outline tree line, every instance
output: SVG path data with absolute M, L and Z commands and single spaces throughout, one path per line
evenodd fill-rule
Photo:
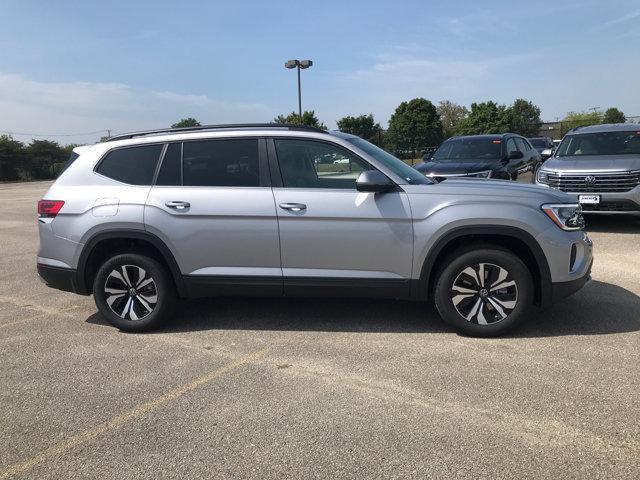
M 391 116 L 388 122 L 388 129 L 384 130 L 371 114 L 363 114 L 356 116 L 345 116 L 337 121 L 338 130 L 359 136 L 403 158 L 416 158 L 424 149 L 436 147 L 444 140 L 454 135 L 473 135 L 503 133 L 515 133 L 528 137 L 538 136 L 543 123 L 540 116 L 541 109 L 530 101 L 523 99 L 517 99 L 510 105 L 502 105 L 492 101 L 472 103 L 469 108 L 448 100 L 442 101 L 435 105 L 429 100 L 422 98 L 414 98 L 399 105 Z M 560 135 L 564 135 L 570 129 L 579 126 L 607 123 L 624 123 L 626 118 L 623 112 L 613 106 L 603 112 L 599 111 L 585 112 L 570 112 L 559 123 Z M 281 114 L 273 120 L 277 123 L 303 124 L 325 129 L 326 127 L 316 116 L 314 111 L 305 111 L 301 117 L 295 112 L 285 116 Z
M 391 116 L 385 131 L 371 113 L 354 116 L 345 116 L 337 121 L 338 130 L 359 136 L 403 158 L 417 158 L 423 150 L 437 146 L 445 139 L 455 135 L 472 135 L 511 132 L 530 137 L 539 135 L 542 123 L 539 107 L 526 99 L 517 99 L 510 105 L 503 105 L 492 101 L 472 103 L 469 108 L 448 100 L 442 101 L 436 105 L 424 98 L 414 98 L 399 105 Z M 61 145 L 51 140 L 33 140 L 27 145 L 7 135 L 0 135 L 0 181 L 21 181 L 50 179 L 58 176 L 75 145 Z M 624 113 L 613 106 L 605 111 L 570 112 L 558 123 L 557 132 L 560 137 L 573 127 L 605 123 L 622 123 L 626 121 Z M 302 116 L 294 112 L 287 115 L 279 115 L 272 120 L 276 123 L 302 124 L 328 130 L 313 111 L 304 111 Z M 191 116 L 173 124 L 172 128 L 200 126 L 200 122 Z
M 10 135 L 0 135 L 0 181 L 19 181 L 42 180 L 56 178 L 62 170 L 73 149 L 77 145 L 67 145 L 63 146 L 54 141 L 44 140 L 33 140 L 28 144 L 15 140 Z

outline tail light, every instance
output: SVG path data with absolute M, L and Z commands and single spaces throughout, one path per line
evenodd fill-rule
M 63 206 L 65 202 L 58 200 L 40 200 L 38 203 L 38 216 L 41 218 L 55 218 Z

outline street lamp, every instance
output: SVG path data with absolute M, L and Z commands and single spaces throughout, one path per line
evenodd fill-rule
M 302 120 L 301 94 L 300 69 L 306 69 L 312 66 L 313 62 L 310 60 L 295 60 L 290 60 L 285 63 L 285 68 L 290 69 L 297 68 L 298 92 L 299 116 L 301 122 Z

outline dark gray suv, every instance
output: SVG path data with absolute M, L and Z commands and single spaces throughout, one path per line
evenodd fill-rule
M 581 205 L 585 212 L 598 213 L 631 213 L 640 214 L 640 124 L 606 124 L 574 128 L 567 134 L 553 156 L 546 161 L 538 172 L 536 180 L 539 185 L 545 185 L 572 194 Z

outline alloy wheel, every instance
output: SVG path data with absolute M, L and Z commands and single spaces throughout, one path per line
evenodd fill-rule
M 451 300 L 458 313 L 469 322 L 481 325 L 493 324 L 504 320 L 515 309 L 518 298 L 517 284 L 508 270 L 495 264 L 485 263 L 481 263 L 468 266 L 458 274 L 453 283 L 451 290 Z
M 158 300 L 157 286 L 154 280 L 146 270 L 136 265 L 124 265 L 111 271 L 105 282 L 104 288 L 106 303 L 115 314 L 124 319 L 134 321 L 141 320 L 153 312 Z

